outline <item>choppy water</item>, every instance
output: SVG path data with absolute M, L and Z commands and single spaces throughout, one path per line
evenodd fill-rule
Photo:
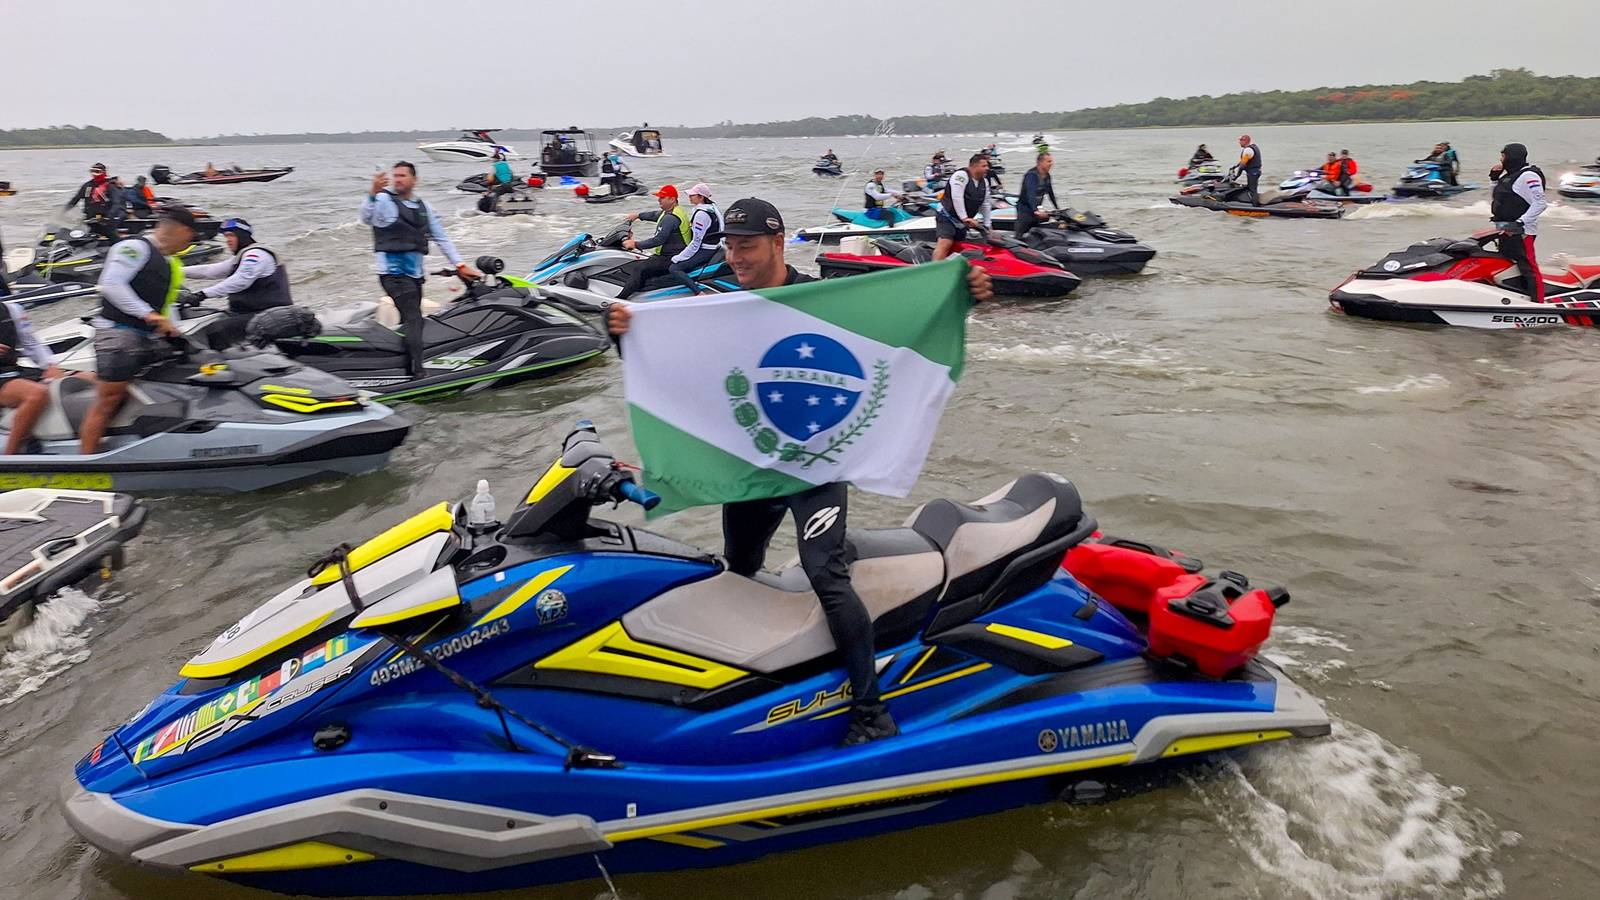
M 1167 205 L 1173 171 L 1200 140 L 1225 157 L 1232 129 L 1057 134 L 1058 188 L 1161 251 L 1145 276 L 1090 280 L 1068 301 L 990 306 L 973 316 L 969 365 L 917 491 L 905 500 L 859 497 L 857 523 L 890 523 L 930 496 L 976 497 L 1019 470 L 1050 469 L 1073 476 L 1102 522 L 1294 589 L 1269 653 L 1326 702 L 1337 723 L 1332 738 L 1247 753 L 1135 798 L 1097 807 L 1040 808 L 708 872 L 621 879 L 621 897 L 892 898 L 1587 896 L 1600 873 L 1600 790 L 1590 760 L 1599 715 L 1600 567 L 1585 544 L 1597 516 L 1600 427 L 1594 412 L 1600 336 L 1574 332 L 1492 334 L 1377 325 L 1329 315 L 1325 293 L 1349 272 L 1410 241 L 1476 230 L 1488 214 L 1483 191 L 1447 204 L 1379 205 L 1336 222 L 1245 220 Z M 406 407 L 418 426 L 385 473 L 249 497 L 163 497 L 108 593 L 63 595 L 0 651 L 0 897 L 123 898 L 256 896 L 198 879 L 175 879 L 109 863 L 75 841 L 56 807 L 55 788 L 86 748 L 173 678 L 178 665 L 332 543 L 363 537 L 437 498 L 465 498 L 481 476 L 505 499 L 530 479 L 573 419 L 588 415 L 625 451 L 619 367 L 612 361 L 551 382 L 462 401 Z M 131 175 L 162 161 L 180 172 L 206 163 L 299 167 L 278 184 L 173 190 L 222 212 L 246 215 L 290 264 L 298 300 L 318 307 L 375 295 L 365 235 L 353 216 L 374 166 L 418 154 L 402 146 L 306 146 L 0 153 L 0 175 L 23 190 L 0 206 L 7 246 L 26 245 L 95 159 Z M 851 169 L 914 175 L 932 149 L 967 151 L 991 139 L 976 136 L 672 142 L 670 158 L 633 164 L 644 182 L 713 183 L 724 201 L 753 193 L 778 203 L 792 229 L 822 221 L 836 198 L 853 205 L 861 177 L 818 181 L 808 163 L 831 144 Z M 1452 140 L 1476 180 L 1505 141 L 1524 140 L 1551 178 L 1600 152 L 1596 121 L 1266 128 L 1254 132 L 1274 178 L 1348 146 L 1380 187 L 1437 139 Z M 464 254 L 498 253 L 518 272 L 577 229 L 602 229 L 625 209 L 585 207 L 552 190 L 537 217 L 500 220 L 466 214 L 473 199 L 447 189 L 471 167 L 421 164 L 422 192 L 453 217 L 448 227 Z M 1569 204 L 1548 213 L 1540 253 L 1600 254 L 1600 208 Z M 670 519 L 667 528 L 693 541 L 716 541 L 714 517 L 702 511 Z M 587 883 L 538 894 L 576 900 L 601 892 Z M 808 266 L 811 249 L 794 247 L 790 261 Z M 66 307 L 37 314 L 47 320 L 81 313 Z M 1015 181 L 1028 154 L 1009 154 Z

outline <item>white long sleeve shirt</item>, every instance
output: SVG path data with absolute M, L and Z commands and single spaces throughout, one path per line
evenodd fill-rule
M 38 337 L 24 308 L 17 302 L 8 300 L 4 302 L 17 331 L 18 351 L 36 364 L 39 368 L 44 369 L 54 364 L 55 358 L 52 352 Z
M 212 298 L 226 297 L 244 290 L 259 279 L 272 275 L 278 268 L 275 256 L 265 248 L 248 247 L 236 258 L 230 258 L 216 263 L 185 266 L 183 270 L 185 277 L 206 279 L 223 278 L 223 280 L 200 291 L 205 297 Z
M 1537 173 L 1526 169 L 1516 179 L 1511 189 L 1528 204 L 1528 209 L 1519 219 L 1526 235 L 1533 236 L 1537 235 L 1537 220 L 1548 207 L 1548 202 L 1545 195 L 1543 181 Z

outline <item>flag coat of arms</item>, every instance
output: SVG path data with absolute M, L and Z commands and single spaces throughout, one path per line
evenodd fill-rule
M 645 484 L 664 498 L 660 510 L 786 496 L 819 484 L 845 482 L 875 493 L 904 497 L 916 481 L 964 362 L 966 314 L 971 303 L 965 280 L 966 262 L 960 259 L 867 276 L 633 305 L 630 332 L 623 338 L 625 389 L 634 439 L 641 456 Z

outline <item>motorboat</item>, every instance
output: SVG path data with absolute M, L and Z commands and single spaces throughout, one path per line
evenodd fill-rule
M 600 157 L 594 150 L 593 137 L 587 132 L 575 127 L 543 131 L 538 167 L 545 176 L 570 176 L 583 178 L 596 177 L 600 174 Z
M 197 171 L 175 176 L 167 165 L 156 165 L 150 171 L 151 180 L 158 185 L 171 186 L 216 185 L 274 181 L 293 172 L 294 167 L 243 169 L 236 166 L 226 169 L 207 171 Z
M 624 131 L 609 142 L 609 146 L 627 155 L 634 157 L 656 157 L 669 155 L 663 149 L 660 131 L 647 126 L 631 131 Z
M 417 146 L 429 159 L 439 162 L 491 162 L 498 156 L 505 159 L 521 159 L 520 155 L 512 147 L 498 143 L 492 135 L 500 129 L 466 129 L 456 139 L 419 142 Z

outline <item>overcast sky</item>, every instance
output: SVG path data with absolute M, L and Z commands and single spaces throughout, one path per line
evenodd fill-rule
M 1211 2 L 1164 0 L 922 0 L 912 3 L 817 0 L 573 0 L 569 2 L 353 0 L 63 0 L 59 3 L 0 0 L 2 128 L 68 124 L 150 128 L 178 138 L 236 133 L 473 127 L 612 126 L 647 120 L 658 125 L 762 121 L 855 113 L 879 115 L 1055 110 L 1206 93 L 1459 78 L 1497 68 L 1528 67 L 1542 74 L 1600 75 L 1592 24 L 1593 0 L 1451 0 L 1435 4 L 1376 0 Z

